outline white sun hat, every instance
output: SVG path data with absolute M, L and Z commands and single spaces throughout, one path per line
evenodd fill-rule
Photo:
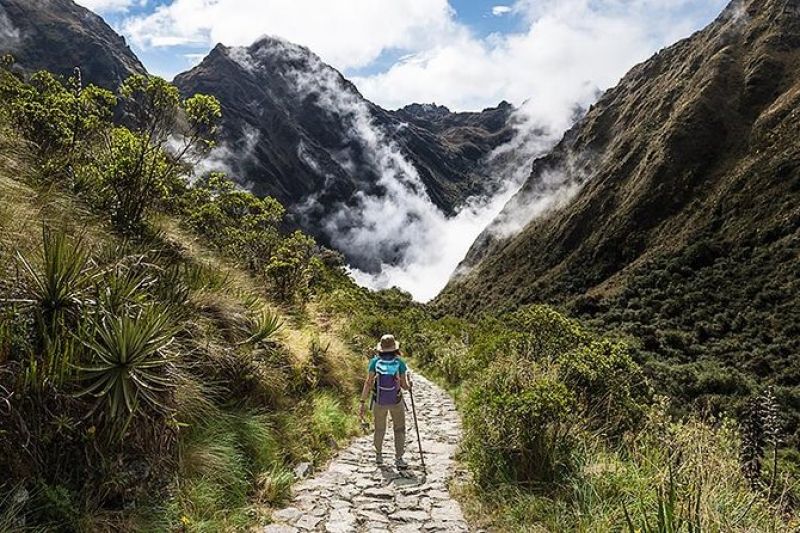
M 394 336 L 390 334 L 382 336 L 380 341 L 376 347 L 376 350 L 380 352 L 393 352 L 399 350 L 399 342 L 397 342 Z

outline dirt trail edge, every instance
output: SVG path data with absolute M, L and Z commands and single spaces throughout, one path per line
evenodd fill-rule
M 451 498 L 447 486 L 455 468 L 453 457 L 461 436 L 461 423 L 452 399 L 441 388 L 414 372 L 414 396 L 428 475 L 423 475 L 413 424 L 410 400 L 405 392 L 408 408 L 406 428 L 406 458 L 412 468 L 401 475 L 393 465 L 394 453 L 391 423 L 388 428 L 384 449 L 385 465 L 380 468 L 375 465 L 371 435 L 360 437 L 335 457 L 326 470 L 294 486 L 294 497 L 290 506 L 273 513 L 274 524 L 265 527 L 264 533 L 301 533 L 305 531 L 323 531 L 333 533 L 368 532 L 469 532 L 459 504 Z

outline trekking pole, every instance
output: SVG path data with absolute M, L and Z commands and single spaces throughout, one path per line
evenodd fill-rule
M 412 408 L 412 413 L 414 421 L 415 429 L 417 437 L 419 450 L 423 473 L 427 474 L 422 446 L 415 406 L 413 390 L 413 384 L 409 383 L 411 386 L 409 390 L 411 400 Z M 409 375 L 409 382 L 410 380 L 410 373 Z

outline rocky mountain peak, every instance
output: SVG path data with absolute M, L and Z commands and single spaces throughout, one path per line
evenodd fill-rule
M 421 104 L 417 103 L 413 103 L 400 108 L 399 112 L 405 113 L 416 118 L 427 120 L 437 120 L 447 116 L 452 112 L 445 106 L 441 106 L 434 103 L 425 103 Z
M 127 45 L 124 38 L 117 34 L 99 16 L 69 0 L 0 0 L 0 53 L 11 53 L 15 58 L 18 65 L 25 73 L 43 69 L 66 76 L 71 75 L 75 67 L 81 67 L 83 80 L 114 90 L 129 75 L 145 73 L 146 69 Z

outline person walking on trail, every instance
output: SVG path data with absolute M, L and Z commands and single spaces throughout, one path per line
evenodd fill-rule
M 375 349 L 379 352 L 370 361 L 361 399 L 360 416 L 363 424 L 366 402 L 369 398 L 374 417 L 374 445 L 376 453 L 376 464 L 383 464 L 382 448 L 386 429 L 387 416 L 391 415 L 394 432 L 395 464 L 397 468 L 407 468 L 408 464 L 403 459 L 405 448 L 405 406 L 400 389 L 411 391 L 412 384 L 408 378 L 406 363 L 400 358 L 399 344 L 392 335 L 384 335 Z

